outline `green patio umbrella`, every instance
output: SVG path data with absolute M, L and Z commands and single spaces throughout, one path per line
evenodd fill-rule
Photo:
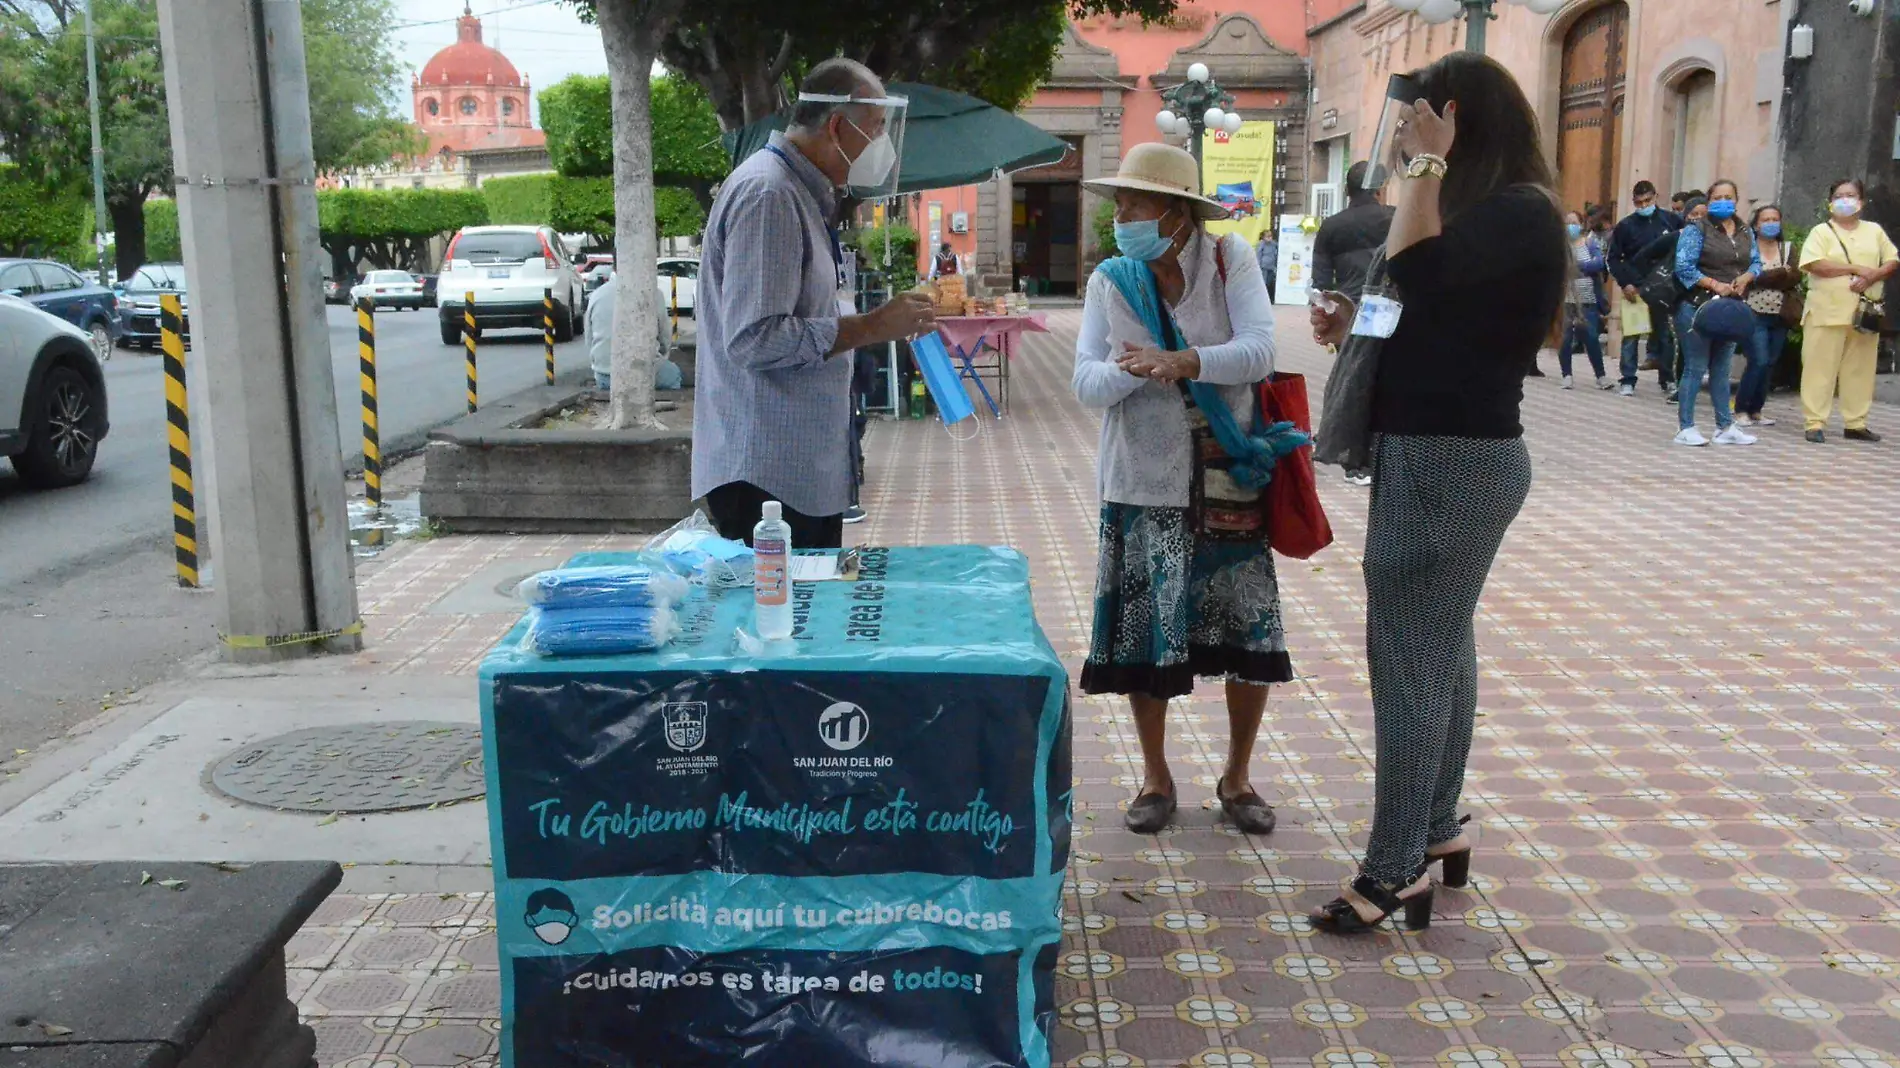
M 1068 150 L 1068 144 L 1015 115 L 976 98 L 958 92 L 916 83 L 891 83 L 888 92 L 907 97 L 909 103 L 897 192 L 904 193 L 960 186 L 983 182 L 998 174 L 1059 162 Z M 725 135 L 724 142 L 734 167 L 767 144 L 771 133 L 785 129 L 792 111 L 788 108 Z

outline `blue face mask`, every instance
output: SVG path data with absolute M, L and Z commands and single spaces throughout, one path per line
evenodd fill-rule
M 1709 201 L 1708 212 L 1710 217 L 1719 220 L 1726 220 L 1734 217 L 1736 210 L 1736 201 L 1732 199 L 1718 199 Z
M 1652 204 L 1636 209 L 1636 214 L 1641 217 L 1648 218 L 1652 216 L 1656 213 L 1657 209 L 1656 205 Z
M 1162 235 L 1159 231 L 1159 220 L 1141 220 L 1132 222 L 1114 222 L 1113 227 L 1116 244 L 1122 254 L 1141 262 L 1150 262 L 1164 256 L 1173 245 L 1172 237 Z
M 1759 231 L 1762 236 L 1773 239 L 1780 237 L 1782 230 L 1782 224 L 1777 221 L 1768 221 L 1760 224 Z
M 1582 236 L 1583 229 L 1580 224 L 1572 223 L 1567 225 L 1567 231 L 1570 238 L 1574 240 Z

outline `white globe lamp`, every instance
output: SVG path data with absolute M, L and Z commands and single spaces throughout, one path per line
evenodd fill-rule
M 1425 0 L 1418 8 L 1418 15 L 1429 24 L 1442 24 L 1457 18 L 1462 12 L 1462 4 L 1457 0 Z
M 1155 120 L 1157 128 L 1162 134 L 1167 135 L 1175 133 L 1175 125 L 1177 121 L 1177 117 L 1173 111 L 1165 109 L 1158 113 Z
M 1218 107 L 1209 107 L 1203 115 L 1203 123 L 1205 128 L 1211 130 L 1218 130 L 1223 128 L 1226 114 Z
M 1211 76 L 1208 67 L 1203 63 L 1195 62 L 1189 68 L 1187 74 L 1188 80 L 1197 83 L 1206 83 Z
M 1224 129 L 1230 134 L 1238 133 L 1243 124 L 1243 120 L 1241 116 L 1235 113 L 1229 113 L 1225 116 L 1224 125 Z
M 1389 0 L 1392 6 L 1402 11 L 1409 12 L 1414 12 L 1418 11 L 1424 2 L 1424 0 Z
M 1533 13 L 1540 15 L 1551 15 L 1558 11 L 1564 4 L 1566 0 L 1522 0 Z

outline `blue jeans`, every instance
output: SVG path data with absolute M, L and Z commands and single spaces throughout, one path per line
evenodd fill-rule
M 1572 374 L 1572 356 L 1576 348 L 1579 335 L 1596 376 L 1600 378 L 1605 376 L 1605 365 L 1599 336 L 1602 330 L 1602 316 L 1595 305 L 1591 304 L 1580 309 L 1580 316 L 1567 322 L 1558 354 L 1561 374 L 1567 377 Z
M 1652 331 L 1648 336 L 1648 352 L 1659 365 L 1658 384 L 1666 390 L 1674 378 L 1674 366 L 1676 359 L 1675 340 L 1670 321 L 1670 311 L 1666 306 L 1650 303 Z M 1621 344 L 1620 380 L 1624 385 L 1636 385 L 1639 365 L 1638 346 L 1643 336 L 1626 336 Z
M 1757 314 L 1756 345 L 1760 359 L 1751 355 L 1748 365 L 1737 390 L 1735 404 L 1736 411 L 1758 417 L 1763 408 L 1769 393 L 1773 371 L 1785 349 L 1790 328 L 1782 322 L 1779 315 Z
M 1727 429 L 1733 422 L 1730 376 L 1732 361 L 1738 346 L 1734 341 L 1715 342 L 1693 330 L 1696 307 L 1686 302 L 1677 309 L 1677 331 L 1683 346 L 1682 374 L 1679 384 L 1679 428 L 1687 429 L 1695 425 L 1695 403 L 1705 373 L 1709 379 L 1709 390 L 1718 431 Z M 1765 340 L 1762 331 L 1758 330 L 1741 343 L 1751 364 L 1762 362 Z

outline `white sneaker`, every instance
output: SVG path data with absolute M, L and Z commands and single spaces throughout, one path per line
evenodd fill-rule
M 1634 395 L 1635 389 L 1633 385 L 1629 384 L 1622 384 L 1619 388 L 1619 395 L 1626 397 L 1630 397 Z
M 1716 443 L 1731 445 L 1749 445 L 1758 442 L 1757 437 L 1743 431 L 1739 425 L 1733 424 L 1728 428 L 1721 431 L 1714 439 Z
M 1606 376 L 1597 376 L 1596 381 L 1597 389 L 1606 391 L 1615 388 L 1617 384 Z
M 1750 427 L 1758 425 L 1754 418 L 1746 414 L 1737 414 L 1735 418 L 1734 425 L 1745 427 Z
M 1707 446 L 1709 441 L 1697 428 L 1692 426 L 1681 431 L 1674 439 L 1675 444 L 1687 446 Z
M 1373 480 L 1371 474 L 1362 472 L 1357 473 L 1349 472 L 1344 475 L 1344 481 L 1351 486 L 1367 487 L 1371 486 Z
M 1573 389 L 1573 376 L 1569 375 L 1563 375 L 1561 381 L 1561 388 L 1565 390 Z
M 1776 420 L 1765 415 L 1761 415 L 1754 418 L 1753 425 L 1763 427 L 1771 427 L 1776 425 Z

